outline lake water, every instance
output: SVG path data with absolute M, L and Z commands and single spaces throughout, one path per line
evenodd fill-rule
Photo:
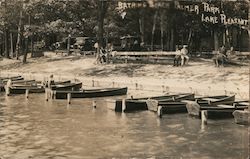
M 32 94 L 28 100 L 22 95 L 7 97 L 4 94 L 0 94 L 0 159 L 7 159 L 84 159 L 99 158 L 110 159 L 145 158 L 156 159 L 168 158 L 175 159 L 183 158 L 207 159 L 211 158 L 226 159 L 246 159 L 248 156 L 248 127 L 235 124 L 233 119 L 219 120 L 209 120 L 205 129 L 201 129 L 201 120 L 192 118 L 185 114 L 165 115 L 160 119 L 152 112 L 146 111 L 131 113 L 117 113 L 108 109 L 105 102 L 101 100 L 97 102 L 97 108 L 93 109 L 91 100 L 73 100 L 71 105 L 67 106 L 67 101 L 45 101 L 44 95 Z

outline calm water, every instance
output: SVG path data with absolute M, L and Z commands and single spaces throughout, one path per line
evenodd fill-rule
M 114 158 L 160 158 L 169 158 L 173 159 L 186 158 L 213 158 L 226 159 L 230 158 L 235 159 L 246 159 L 248 155 L 247 148 L 248 146 L 247 127 L 234 124 L 233 119 L 216 121 L 210 119 L 208 126 L 203 130 L 201 129 L 200 120 L 189 117 L 187 114 L 165 115 L 162 119 L 158 119 L 156 114 L 147 111 L 127 114 L 116 113 L 111 110 L 107 109 L 105 102 L 101 101 L 97 102 L 97 108 L 93 110 L 91 101 L 87 100 L 81 100 L 73 101 L 71 105 L 67 107 L 66 101 L 52 101 L 46 102 L 43 95 L 30 95 L 29 99 L 25 100 L 24 95 L 13 96 L 6 98 L 3 93 L 0 96 L 0 159 L 27 159 L 31 158 L 40 159 L 67 159 Z

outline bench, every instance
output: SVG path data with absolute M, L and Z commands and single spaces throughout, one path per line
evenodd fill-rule
M 175 57 L 175 52 L 157 51 L 153 51 L 149 52 L 112 52 L 112 59 L 115 60 L 121 60 L 125 62 L 126 63 L 129 61 L 127 60 L 139 61 L 143 61 L 147 62 L 152 61 L 156 63 L 157 62 L 162 62 L 173 61 Z

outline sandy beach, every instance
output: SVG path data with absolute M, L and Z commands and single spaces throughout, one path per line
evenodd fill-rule
M 172 65 L 156 64 L 134 64 L 130 63 L 100 64 L 95 64 L 95 58 L 91 56 L 81 56 L 79 55 L 63 56 L 59 54 L 52 53 L 48 53 L 49 56 L 46 56 L 38 58 L 29 58 L 27 64 L 22 64 L 21 61 L 9 59 L 2 59 L 0 62 L 0 66 L 1 76 L 13 74 L 25 74 L 31 77 L 38 76 L 48 77 L 50 74 L 54 74 L 58 78 L 64 78 L 84 80 L 86 85 L 90 86 L 93 85 L 93 81 L 95 81 L 95 86 L 127 86 L 132 89 L 153 92 L 153 94 L 165 92 L 193 92 L 200 95 L 230 94 L 235 93 L 238 99 L 248 99 L 249 91 L 249 66 L 245 65 L 238 66 L 234 65 L 228 65 L 224 67 L 215 67 L 211 59 L 191 59 L 188 65 L 181 67 L 173 67 Z

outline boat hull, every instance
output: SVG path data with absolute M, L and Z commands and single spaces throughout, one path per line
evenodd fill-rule
M 167 97 L 169 98 L 157 100 L 152 99 L 152 98 L 147 100 L 148 109 L 152 111 L 157 112 L 159 106 L 163 107 L 162 108 L 163 113 L 169 113 L 187 112 L 186 106 L 186 102 L 181 102 L 184 100 L 190 100 L 194 99 L 194 94 L 176 94 L 178 95 L 174 95 Z
M 12 87 L 8 90 L 11 91 L 8 93 L 13 94 L 25 94 L 27 89 L 28 91 L 29 89 L 29 93 L 44 93 L 45 91 L 46 90 L 42 87 Z
M 201 118 L 201 110 L 206 110 L 208 118 L 225 118 L 232 117 L 232 111 L 236 109 L 217 108 L 219 107 L 217 106 L 222 104 L 227 105 L 233 105 L 233 104 L 235 100 L 235 96 L 234 95 L 232 96 L 221 96 L 207 97 L 196 99 L 196 101 L 187 101 L 186 107 L 189 114 L 190 115 L 196 117 Z M 209 100 L 210 99 L 212 100 Z
M 58 84 L 54 86 L 52 86 L 52 90 L 54 91 L 58 90 L 57 91 L 63 90 L 68 91 L 76 91 L 81 89 L 82 87 L 82 83 L 60 83 L 62 84 Z
M 73 91 L 55 91 L 55 98 L 58 99 L 67 99 L 67 94 L 71 94 L 71 98 L 91 98 L 102 97 L 115 96 L 126 95 L 127 93 L 127 87 L 123 88 L 116 88 L 98 89 L 87 90 Z

